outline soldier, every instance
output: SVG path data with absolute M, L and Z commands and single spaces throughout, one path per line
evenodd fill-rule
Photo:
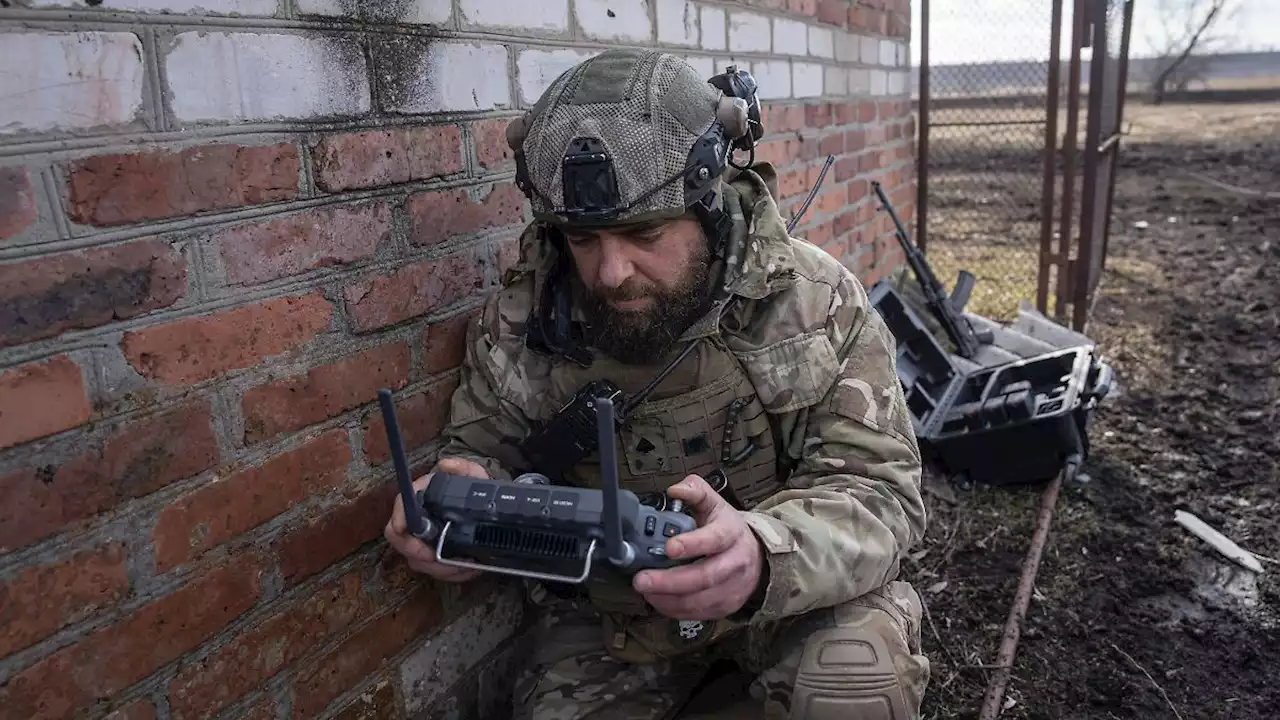
M 506 480 L 532 470 L 578 486 L 599 486 L 598 458 L 567 457 L 536 434 L 577 391 L 592 382 L 609 381 L 633 404 L 618 435 L 620 484 L 657 504 L 678 498 L 697 519 L 698 529 L 667 541 L 669 556 L 697 560 L 685 566 L 565 586 L 529 583 L 531 601 L 542 607 L 534 656 L 513 697 L 515 717 L 530 720 L 675 718 L 714 660 L 729 659 L 754 678 L 747 697 L 727 698 L 713 717 L 795 720 L 916 718 L 931 669 L 920 648 L 921 602 L 913 587 L 898 579 L 902 557 L 924 534 L 926 518 L 920 490 L 921 459 L 895 366 L 895 342 L 855 276 L 821 249 L 789 235 L 775 202 L 775 171 L 767 162 L 736 166 L 732 149 L 750 151 L 763 132 L 751 75 L 734 70 L 707 81 L 677 56 L 648 50 L 609 50 L 572 68 L 555 80 L 531 111 L 512 123 L 506 136 L 517 157 L 517 183 L 530 199 L 536 217 L 521 238 L 521 255 L 468 331 L 465 357 L 436 471 Z M 441 565 L 430 548 L 407 534 L 399 499 L 385 534 L 414 569 L 444 581 L 467 582 L 480 572 Z

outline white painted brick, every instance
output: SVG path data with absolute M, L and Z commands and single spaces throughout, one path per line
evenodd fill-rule
M 427 639 L 401 663 L 399 670 L 407 714 L 414 715 L 429 707 L 465 675 L 475 669 L 478 663 L 514 633 L 521 621 L 522 608 L 519 590 L 509 585 L 506 590 L 471 608 L 443 629 Z
M 424 24 L 444 24 L 449 22 L 452 16 L 452 0 L 412 0 L 408 2 L 388 3 L 354 3 L 349 0 L 298 0 L 299 11 L 303 14 L 331 16 L 348 16 L 362 19 Z
M 907 66 L 909 63 L 908 47 L 904 44 L 900 44 L 896 45 L 897 51 L 896 65 L 901 66 Z
M 888 72 L 889 85 L 888 92 L 892 95 L 898 95 L 905 94 L 908 88 L 909 76 L 908 72 L 895 72 Z
M 517 77 L 521 103 L 528 107 L 535 104 L 544 91 L 562 74 L 568 69 L 597 54 L 593 52 L 565 49 L 555 50 L 526 50 L 519 53 L 517 59 Z
M 810 55 L 828 58 L 835 58 L 834 41 L 834 32 L 830 29 L 811 26 L 808 29 L 808 51 Z
M 458 0 L 463 24 L 470 26 L 482 26 L 515 30 L 528 30 L 542 32 L 563 32 L 569 30 L 569 0 L 462 0 Z
M 781 18 L 775 18 L 773 25 L 773 51 L 778 54 L 803 55 L 807 54 L 808 48 L 808 38 L 807 27 L 803 22 Z
M 863 68 L 852 68 L 848 70 L 848 89 L 850 95 L 868 95 L 871 91 L 871 71 Z
M 885 95 L 888 91 L 888 73 L 883 70 L 870 70 L 871 80 L 871 94 L 876 96 Z
M 729 16 L 729 49 L 734 52 L 769 52 L 771 48 L 771 35 L 770 22 L 768 17 L 754 13 L 742 12 L 732 12 Z
M 823 66 L 815 63 L 794 62 L 792 67 L 793 73 L 793 96 L 799 98 L 818 97 L 824 95 L 824 80 Z
M 642 43 L 652 42 L 653 30 L 647 6 L 646 0 L 575 0 L 574 7 L 578 23 L 586 35 L 592 39 L 605 41 L 620 40 Z
M 435 42 L 429 45 L 426 51 L 418 60 L 418 67 L 414 75 L 421 80 L 407 88 L 403 97 L 387 108 L 393 112 L 410 113 L 427 113 L 457 111 L 483 111 L 513 106 L 507 68 L 508 52 L 505 46 L 496 44 Z
M 354 41 L 286 34 L 209 32 L 203 30 L 178 34 L 165 61 L 167 85 L 176 117 L 183 121 L 211 121 L 293 119 L 364 113 L 370 110 L 370 93 L 363 55 Z
M 889 40 L 880 40 L 880 49 L 879 64 L 887 66 L 892 66 L 896 65 L 896 59 L 897 55 L 896 50 L 897 45 L 893 42 Z
M 824 74 L 824 90 L 826 95 L 843 96 L 848 94 L 848 71 L 842 67 L 825 67 Z
M 6 58 L 7 69 L 0 69 L 0 133 L 13 133 L 81 129 L 131 123 L 141 110 L 145 73 L 142 55 L 142 44 L 137 36 L 130 32 L 0 33 L 0 57 Z
M 716 7 L 702 6 L 700 10 L 700 45 L 703 49 L 714 50 L 727 50 L 727 29 L 725 11 Z
M 706 56 L 690 56 L 685 58 L 688 63 L 692 66 L 699 75 L 705 79 L 709 79 L 716 74 L 716 65 L 713 58 Z
M 840 62 L 844 63 L 851 62 L 859 62 L 861 55 L 861 45 L 858 37 L 844 32 L 838 32 L 835 37 L 835 43 L 836 59 Z
M 277 0 L 103 0 L 96 6 L 100 10 L 105 10 L 129 12 L 168 12 L 198 14 L 265 16 L 274 15 L 277 10 Z M 42 8 L 65 7 L 83 7 L 86 3 L 82 0 L 45 0 L 34 3 L 31 7 Z
M 860 39 L 861 47 L 861 61 L 863 64 L 874 65 L 878 63 L 879 57 L 879 39 L 871 37 L 864 37 Z
M 657 0 L 656 14 L 657 18 L 657 34 L 659 43 L 687 46 L 697 46 L 699 37 L 698 22 L 698 7 L 687 0 Z
M 751 71 L 758 84 L 758 97 L 762 100 L 787 98 L 792 97 L 792 75 L 790 62 L 786 60 L 768 60 L 756 62 Z

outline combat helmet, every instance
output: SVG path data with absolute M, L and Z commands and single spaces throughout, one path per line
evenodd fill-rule
M 716 189 L 729 166 L 748 167 L 754 159 L 754 147 L 764 132 L 754 79 L 745 71 L 729 65 L 726 72 L 706 80 L 678 55 L 647 49 L 611 49 L 595 55 L 558 76 L 529 111 L 509 124 L 506 135 L 517 163 L 516 184 L 530 200 L 535 221 L 553 226 L 598 227 L 676 218 L 693 209 L 714 246 L 726 232 L 727 218 L 719 210 Z M 751 153 L 747 165 L 733 164 L 734 151 Z

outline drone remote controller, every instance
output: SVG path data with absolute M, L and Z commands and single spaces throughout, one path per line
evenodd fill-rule
M 390 390 L 379 390 L 379 398 L 410 534 L 432 545 L 441 564 L 558 582 L 581 583 L 590 578 L 601 553 L 614 568 L 629 574 L 648 568 L 665 568 L 684 563 L 667 557 L 664 546 L 669 538 L 696 528 L 695 519 L 679 510 L 679 501 L 670 503 L 675 510 L 661 511 L 641 503 L 635 493 L 619 488 L 613 399 L 596 397 L 602 490 L 552 485 L 546 476 L 529 472 L 510 482 L 436 472 L 425 490 L 414 491 Z

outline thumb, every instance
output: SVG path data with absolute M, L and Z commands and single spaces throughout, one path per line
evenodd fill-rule
M 668 491 L 669 496 L 682 501 L 693 510 L 694 514 L 700 525 L 710 522 L 721 509 L 728 506 L 722 497 L 701 477 L 697 475 L 689 475 L 679 483 L 670 487 Z

